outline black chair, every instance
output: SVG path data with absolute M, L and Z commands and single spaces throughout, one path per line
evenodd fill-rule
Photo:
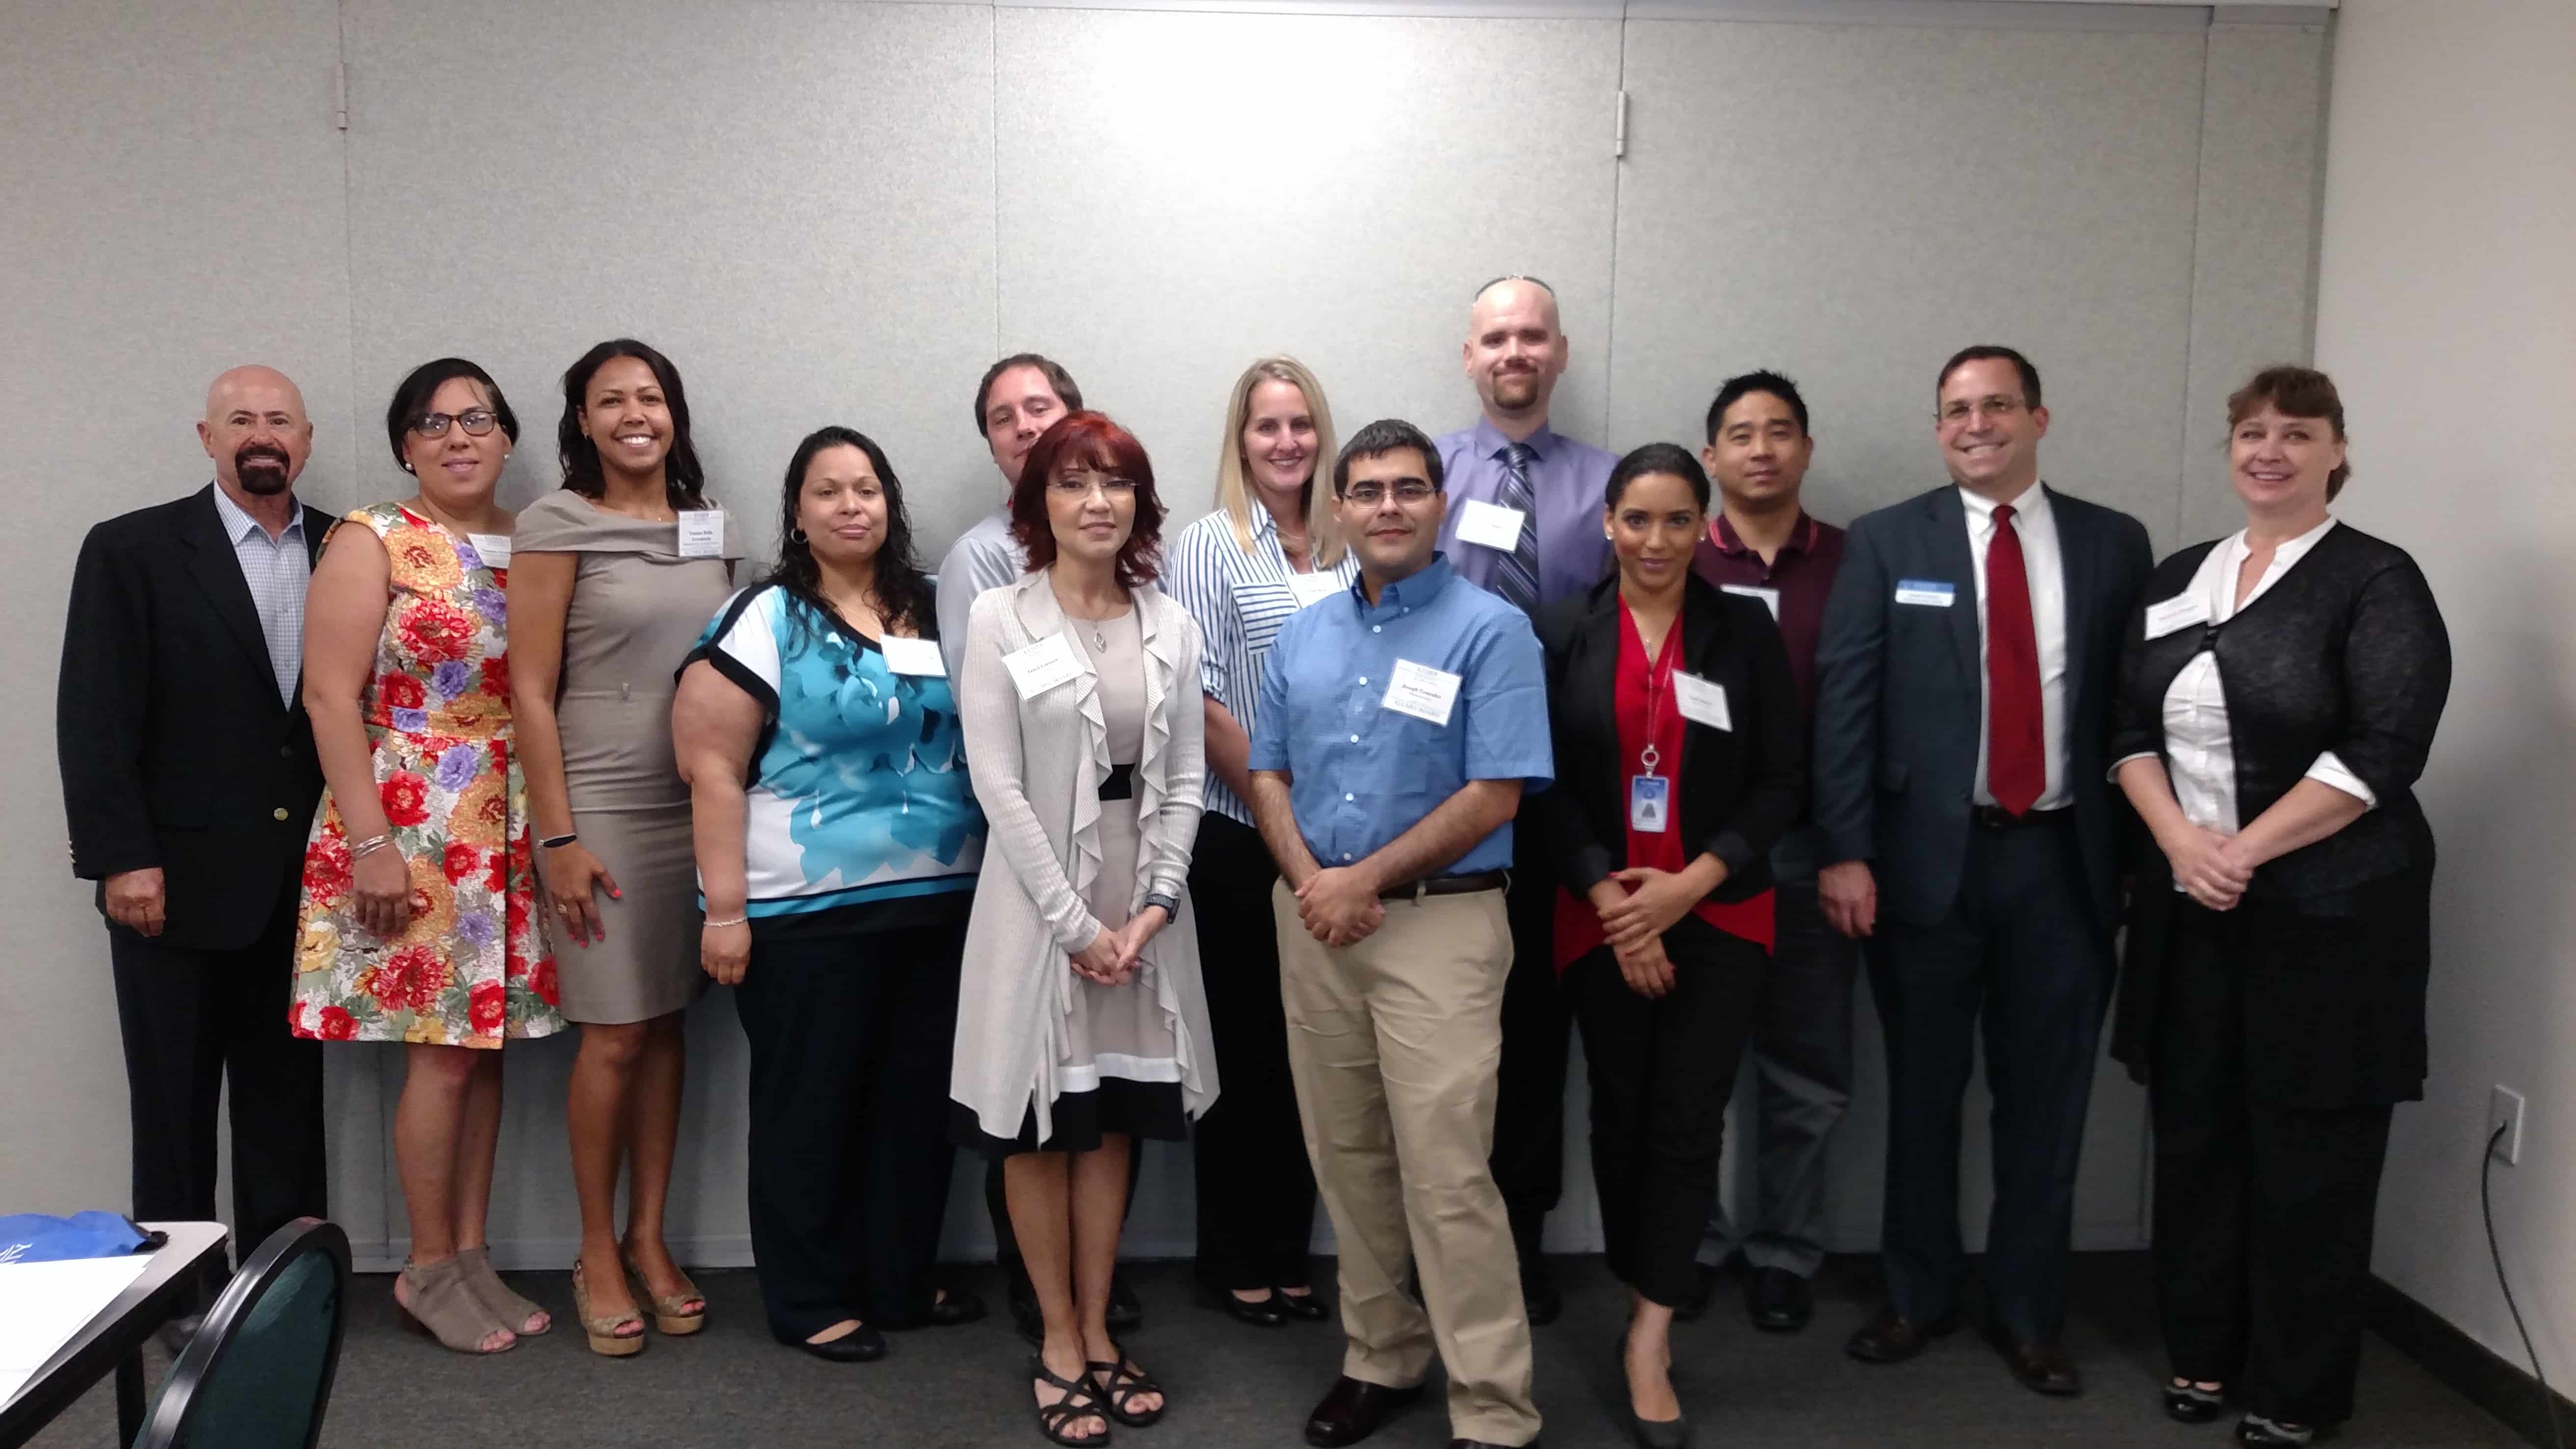
M 273 1233 L 229 1283 L 161 1385 L 134 1449 L 178 1449 L 194 1443 L 233 1449 L 311 1449 L 318 1443 L 342 1343 L 351 1266 L 346 1234 L 336 1225 L 304 1216 Z

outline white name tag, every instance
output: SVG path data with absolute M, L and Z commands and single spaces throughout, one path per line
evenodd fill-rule
M 681 510 L 677 516 L 678 554 L 683 558 L 722 557 L 725 528 L 725 516 L 722 509 Z
M 1469 500 L 1464 505 L 1457 536 L 1462 541 L 1509 553 L 1517 550 L 1526 518 L 1524 510 L 1506 508 L 1479 500 Z
M 1757 599 L 1767 607 L 1775 623 L 1780 619 L 1781 593 L 1779 589 L 1745 585 L 1728 584 L 1721 586 L 1724 592 Z
M 2208 622 L 2211 614 L 2209 599 L 2205 593 L 2195 590 L 2151 605 L 2145 610 L 2144 639 L 2156 639 L 2190 626 Z
M 512 556 L 512 539 L 510 535 L 476 533 L 468 535 L 468 541 L 487 569 L 504 569 L 509 566 Z
M 1348 590 L 1335 574 L 1327 572 L 1290 574 L 1287 583 L 1298 608 L 1303 609 Z
M 1725 690 L 1723 686 L 1690 674 L 1676 671 L 1672 676 L 1676 704 L 1687 720 L 1718 730 L 1732 732 L 1731 717 Z
M 1073 678 L 1080 672 L 1080 666 L 1063 634 L 1058 633 L 1002 657 L 1022 700 L 1028 701 Z
M 1947 608 L 1953 606 L 1955 599 L 1955 586 L 1947 582 L 1910 579 L 1900 579 L 1894 591 L 1894 601 L 1899 604 Z
M 1445 726 L 1449 721 L 1461 682 L 1461 676 L 1408 661 L 1398 660 L 1383 700 L 1384 708 L 1425 720 L 1435 725 Z
M 888 670 L 899 675 L 946 677 L 943 657 L 937 643 L 923 639 L 903 637 L 887 634 L 879 641 Z

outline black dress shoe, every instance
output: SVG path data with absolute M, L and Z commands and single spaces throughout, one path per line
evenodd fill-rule
M 980 1296 L 962 1289 L 945 1289 L 922 1314 L 923 1325 L 935 1327 L 954 1327 L 979 1321 L 986 1316 L 987 1308 Z
M 1720 1272 L 1718 1266 L 1702 1263 L 1694 1263 L 1693 1286 L 1682 1302 L 1674 1306 L 1675 1320 L 1687 1322 L 1695 1321 L 1704 1315 L 1712 1300 Z
M 2298 1449 L 2313 1442 L 2320 1434 L 2315 1428 L 2290 1426 L 2249 1413 L 2241 1418 L 2234 1435 L 2240 1443 L 2262 1449 Z
M 888 1351 L 888 1345 L 882 1333 L 873 1326 L 863 1324 L 849 1333 L 825 1342 L 798 1341 L 797 1346 L 808 1354 L 830 1362 L 843 1363 L 871 1362 L 884 1358 Z
M 1387 1419 L 1423 1396 L 1422 1385 L 1400 1388 L 1380 1386 L 1343 1375 L 1335 1383 L 1310 1414 L 1303 1431 L 1307 1442 L 1322 1449 L 1337 1449 L 1360 1442 L 1375 1432 Z
M 1761 1267 L 1753 1270 L 1747 1285 L 1747 1308 L 1750 1321 L 1759 1330 L 1775 1333 L 1795 1333 L 1805 1328 L 1812 1318 L 1813 1303 L 1809 1280 L 1788 1270 L 1774 1267 Z
M 1238 1321 L 1261 1328 L 1279 1328 L 1286 1324 L 1288 1315 L 1283 1305 L 1283 1296 L 1272 1290 L 1262 1298 L 1248 1301 L 1228 1290 L 1216 1289 L 1217 1307 Z
M 2053 1342 L 2022 1342 L 2014 1340 L 1999 1327 L 1989 1326 L 1986 1335 L 2021 1384 L 2032 1391 L 2054 1397 L 2070 1397 L 2081 1393 L 2082 1386 L 2080 1372 L 2061 1347 Z
M 1534 1328 L 1551 1324 L 1560 1316 L 1563 1306 L 1562 1294 L 1543 1256 L 1533 1255 L 1520 1261 L 1521 1288 L 1528 1323 Z
M 1923 1352 L 1932 1339 L 1950 1334 L 1958 1328 L 1955 1316 L 1919 1324 L 1899 1314 L 1892 1305 L 1885 1305 L 1846 1342 L 1846 1353 L 1852 1358 L 1873 1364 L 1892 1364 L 1907 1361 Z
M 1292 1294 L 1274 1288 L 1273 1300 L 1289 1319 L 1312 1322 L 1330 1320 L 1334 1315 L 1332 1307 L 1324 1301 L 1321 1295 L 1312 1291 L 1302 1294 Z
M 1143 1312 L 1140 1302 L 1122 1275 L 1113 1274 L 1109 1303 L 1106 1310 L 1106 1326 L 1114 1332 L 1129 1332 L 1142 1326 Z

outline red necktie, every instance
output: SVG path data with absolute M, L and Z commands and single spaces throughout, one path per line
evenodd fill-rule
M 2042 699 L 2035 629 L 2026 564 L 2011 505 L 1994 508 L 1994 534 L 1987 551 L 1985 644 L 1988 678 L 1988 787 L 1999 807 L 2016 816 L 2026 812 L 2044 791 L 2046 776 Z

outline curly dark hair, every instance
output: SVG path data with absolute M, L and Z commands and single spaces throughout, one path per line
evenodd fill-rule
M 1140 442 L 1123 427 L 1097 411 L 1073 411 L 1056 421 L 1031 446 L 1010 503 L 1013 533 L 1026 552 L 1029 573 L 1052 566 L 1058 553 L 1047 504 L 1048 483 L 1064 464 L 1087 465 L 1134 483 L 1135 503 L 1130 534 L 1116 555 L 1114 575 L 1120 587 L 1132 589 L 1155 581 L 1159 574 L 1161 525 L 1167 513 L 1155 488 L 1152 466 Z
M 763 580 L 777 585 L 824 617 L 851 626 L 822 594 L 820 568 L 798 526 L 799 503 L 808 470 L 816 456 L 833 446 L 854 446 L 867 456 L 884 491 L 887 516 L 886 538 L 875 557 L 875 595 L 887 624 L 906 623 L 925 638 L 937 638 L 934 591 L 914 547 L 912 527 L 899 479 L 881 447 L 865 434 L 838 424 L 818 429 L 801 441 L 788 466 L 783 487 L 779 561 Z

